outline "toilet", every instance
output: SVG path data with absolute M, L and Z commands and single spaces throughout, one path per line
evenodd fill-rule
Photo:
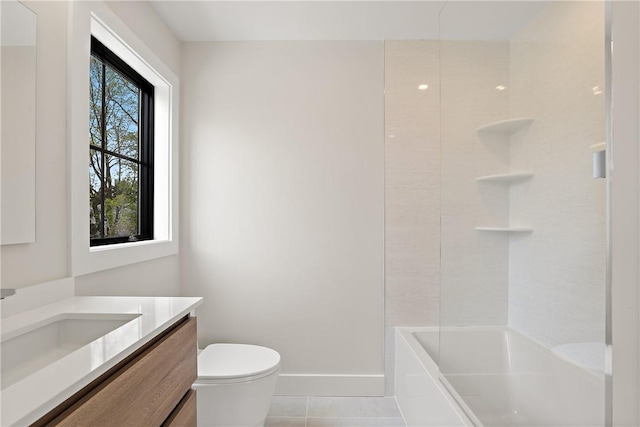
M 263 427 L 274 394 L 280 366 L 280 354 L 269 348 L 254 345 L 238 344 L 211 344 L 198 354 L 198 378 L 191 388 L 197 390 L 197 427 L 224 426 Z

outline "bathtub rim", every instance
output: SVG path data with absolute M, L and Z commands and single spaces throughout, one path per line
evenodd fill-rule
M 472 421 L 456 399 L 443 383 L 440 377 L 439 367 L 436 363 L 418 341 L 412 332 L 421 331 L 439 332 L 440 327 L 395 327 L 396 339 L 402 339 L 404 343 L 409 349 L 432 379 L 442 395 L 450 406 L 455 412 L 462 425 L 466 427 L 482 427 L 482 424 L 477 424 Z M 402 413 L 402 408 L 398 405 L 401 411 Z M 466 408 L 472 413 L 468 407 Z M 397 378 L 397 372 L 395 374 Z
M 546 356 L 563 365 L 563 369 L 567 369 L 578 375 L 595 383 L 604 383 L 604 377 L 603 373 L 579 366 L 556 354 L 550 349 L 507 326 L 453 326 L 441 328 L 437 326 L 428 326 L 424 327 L 414 326 L 401 326 L 396 328 L 396 339 L 401 338 L 425 370 L 434 381 L 439 389 L 465 426 L 474 427 L 484 427 L 484 425 L 462 398 L 444 375 L 440 372 L 439 365 L 432 358 L 415 335 L 416 332 L 429 332 L 438 334 L 438 359 L 440 358 L 439 339 L 439 334 L 441 330 L 449 331 L 456 330 L 462 331 L 467 330 L 504 333 L 508 337 L 512 335 L 524 341 L 525 345 L 533 347 L 537 351 L 543 352 Z
M 500 332 L 524 341 L 526 345 L 533 347 L 537 351 L 543 353 L 566 366 L 566 368 L 593 381 L 599 382 L 604 381 L 604 371 L 597 370 L 586 368 L 575 363 L 565 357 L 563 357 L 553 351 L 553 348 L 549 348 L 527 336 L 507 326 L 499 326 L 449 326 L 445 327 L 429 326 L 424 327 L 414 326 L 409 327 L 405 326 L 396 327 L 396 329 L 408 331 L 410 338 L 417 341 L 413 334 L 417 332 L 434 332 L 439 334 L 441 330 L 448 331 L 457 331 L 462 332 L 466 330 L 472 330 L 478 332 Z M 429 358 L 435 365 L 438 373 L 439 371 L 439 361 L 435 362 L 430 356 Z M 440 338 L 438 334 L 438 360 L 440 356 Z M 415 342 L 421 349 L 422 347 L 419 342 Z M 412 347 L 414 353 L 417 349 Z M 429 356 L 425 348 L 424 351 Z

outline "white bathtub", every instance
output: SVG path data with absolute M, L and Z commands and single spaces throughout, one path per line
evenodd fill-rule
M 443 329 L 441 337 L 437 328 L 396 328 L 395 347 L 395 388 L 397 401 L 408 427 L 491 426 L 514 427 L 571 426 L 575 427 L 604 426 L 604 375 L 600 372 L 584 369 L 558 357 L 551 351 L 507 328 L 499 327 L 462 327 Z

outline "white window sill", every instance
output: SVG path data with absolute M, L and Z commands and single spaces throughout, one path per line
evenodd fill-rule
M 119 243 L 106 245 L 96 246 L 90 247 L 89 252 L 99 252 L 124 249 L 132 247 L 145 246 L 164 244 L 171 243 L 167 240 L 144 240 L 142 241 L 136 241 Z

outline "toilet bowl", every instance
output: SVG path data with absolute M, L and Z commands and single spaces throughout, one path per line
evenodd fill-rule
M 263 426 L 274 394 L 280 365 L 280 356 L 278 352 L 265 347 L 242 344 L 213 344 L 206 347 L 198 356 L 198 379 L 192 386 L 197 392 L 197 426 L 202 427 L 233 427 L 256 427 Z

